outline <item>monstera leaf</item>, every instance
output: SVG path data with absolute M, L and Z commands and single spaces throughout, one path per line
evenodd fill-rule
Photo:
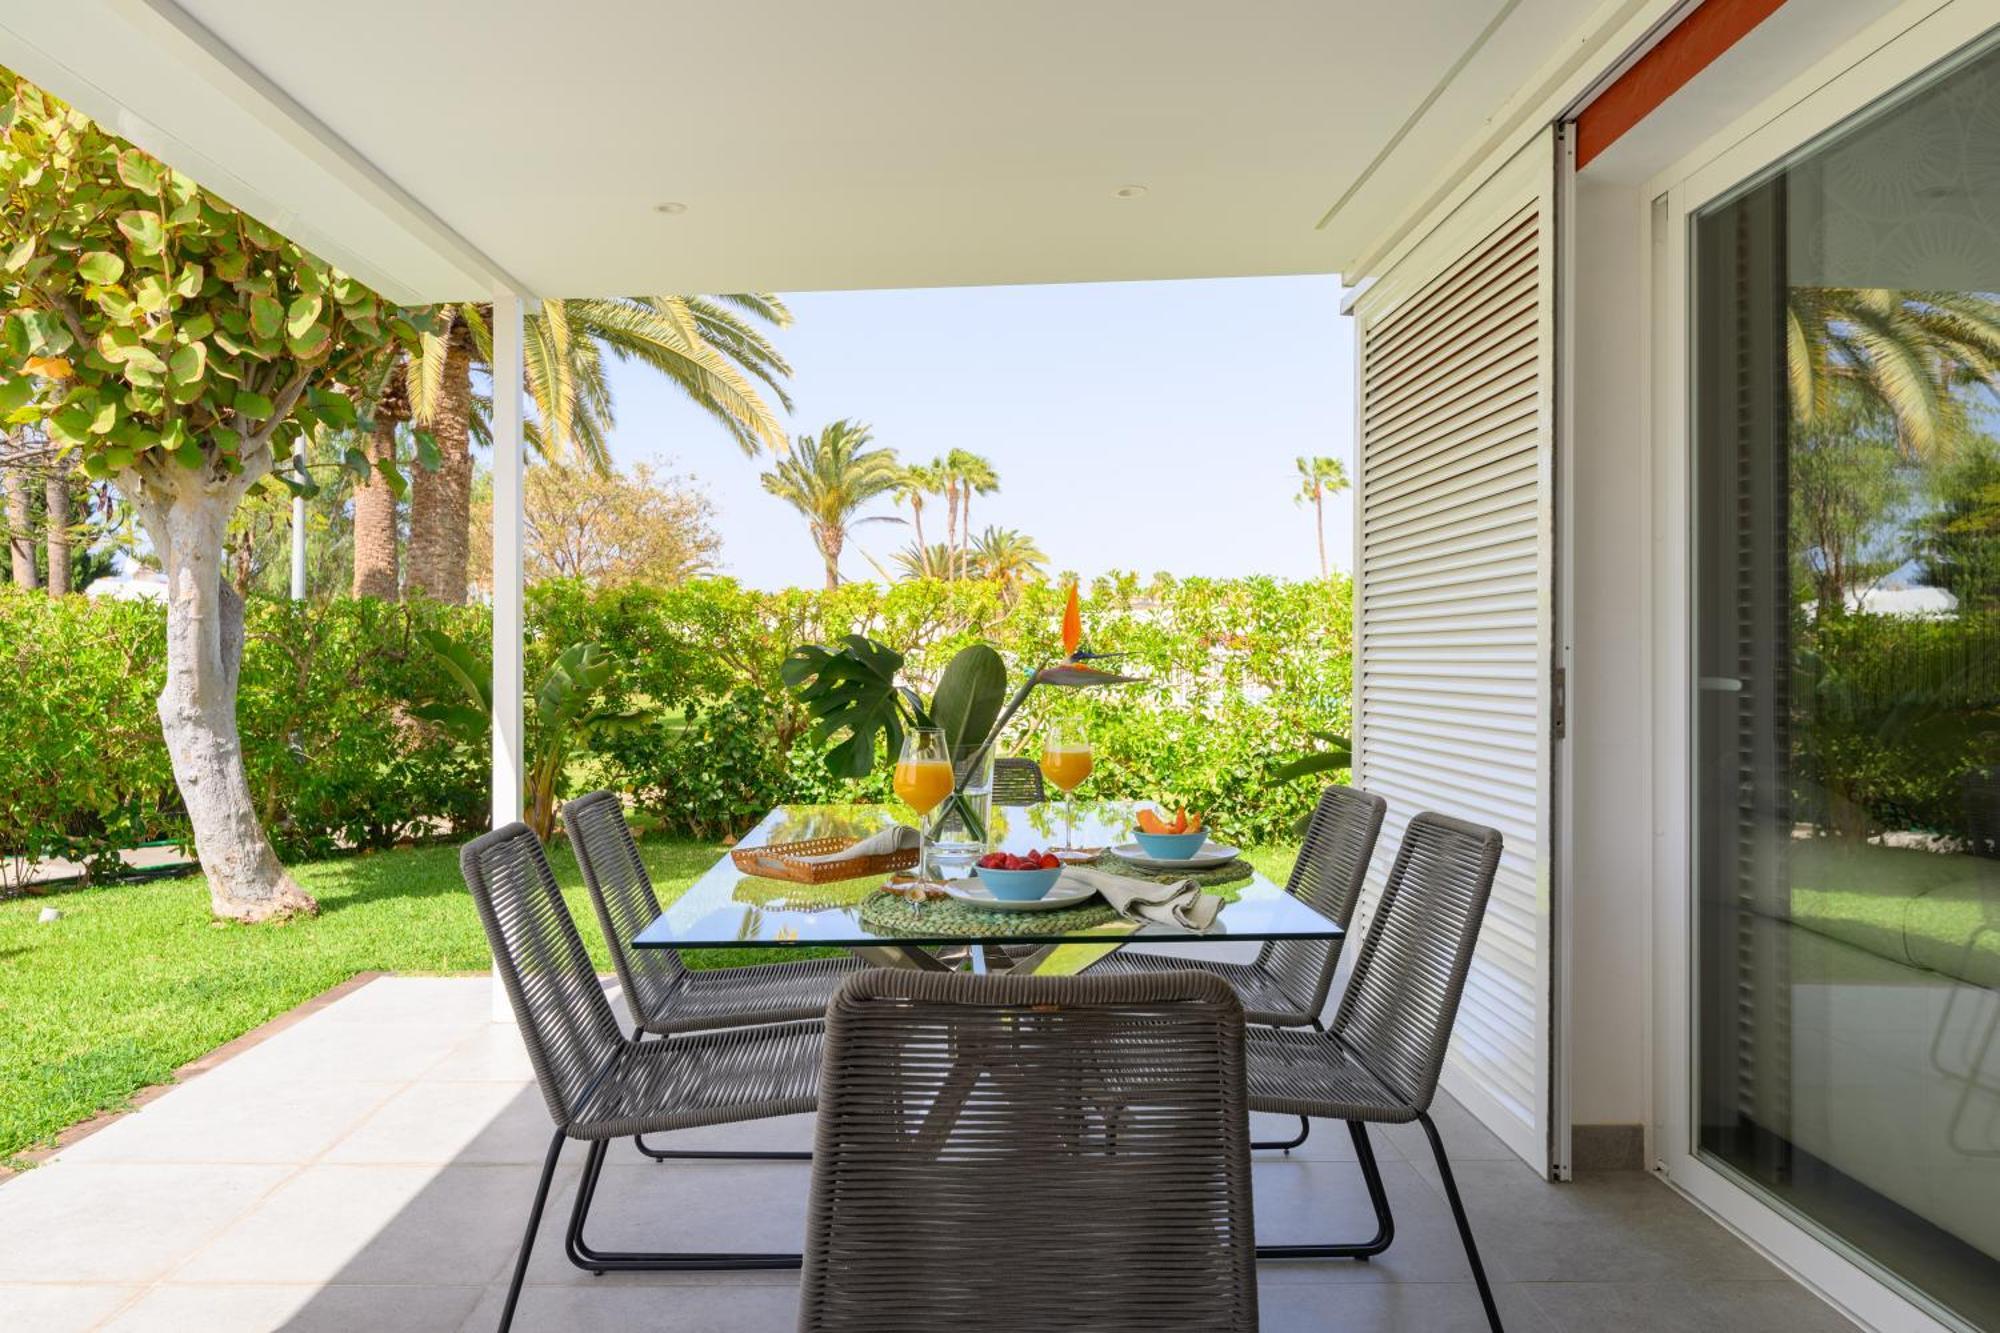
M 847 635 L 834 647 L 807 645 L 794 649 L 780 668 L 785 685 L 794 692 L 815 719 L 815 737 L 823 743 L 845 736 L 827 750 L 826 765 L 835 776 L 865 777 L 875 768 L 877 737 L 882 738 L 893 756 L 902 746 L 904 723 L 900 709 L 908 706 L 919 725 L 929 725 L 928 715 L 913 693 L 898 688 L 895 677 L 905 661 L 903 655 L 861 635 Z

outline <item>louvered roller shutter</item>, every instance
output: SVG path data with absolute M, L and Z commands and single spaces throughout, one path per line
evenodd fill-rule
M 1381 877 L 1410 816 L 1435 809 L 1496 827 L 1505 835 L 1503 858 L 1455 1030 L 1445 1086 L 1538 1170 L 1549 1170 L 1551 963 L 1549 856 L 1553 538 L 1552 413 L 1553 316 L 1549 190 L 1531 162 L 1459 209 L 1445 238 L 1405 259 L 1355 304 L 1360 330 L 1355 747 L 1357 781 L 1390 802 L 1375 874 Z

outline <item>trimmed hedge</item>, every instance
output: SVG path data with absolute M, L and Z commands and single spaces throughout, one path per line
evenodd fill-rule
M 608 733 L 573 767 L 571 787 L 602 784 L 630 791 L 660 827 L 705 838 L 737 834 L 781 800 L 882 799 L 886 776 L 850 784 L 826 775 L 801 711 L 778 685 L 778 665 L 793 646 L 857 631 L 910 650 L 911 672 L 925 678 L 968 641 L 993 641 L 1018 672 L 1057 656 L 1060 588 L 928 581 L 763 594 L 714 578 L 670 588 L 587 589 L 575 583 L 542 584 L 529 592 L 529 681 L 570 643 L 601 640 L 621 656 L 616 702 L 656 708 L 649 723 Z M 1085 692 L 1041 690 L 1005 739 L 1006 752 L 1033 753 L 1039 728 L 1056 715 L 1082 719 L 1099 747 L 1099 766 L 1084 795 L 1170 799 L 1203 810 L 1226 836 L 1257 842 L 1281 838 L 1311 805 L 1313 783 L 1271 784 L 1271 770 L 1309 745 L 1309 732 L 1347 730 L 1351 607 L 1347 583 L 1115 578 L 1088 589 L 1085 627 L 1094 650 L 1131 653 L 1124 666 L 1146 684 Z M 410 716 L 410 705 L 454 694 L 415 635 L 430 627 L 482 645 L 490 624 L 485 609 L 347 600 L 303 604 L 257 599 L 249 605 L 239 715 L 250 784 L 280 852 L 291 858 L 466 832 L 485 820 L 487 755 Z M 58 855 L 106 865 L 119 848 L 185 833 L 153 706 L 163 674 L 164 610 L 156 604 L 60 599 L 0 588 L 0 666 L 11 673 L 0 699 L 0 745 L 12 774 L 0 796 L 0 855 Z

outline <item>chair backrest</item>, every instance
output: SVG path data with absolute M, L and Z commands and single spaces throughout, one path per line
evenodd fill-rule
M 1496 830 L 1433 813 L 1421 813 L 1410 821 L 1330 1029 L 1391 1091 L 1417 1110 L 1427 1110 L 1435 1091 L 1501 853 L 1502 837 Z
M 996 758 L 993 770 L 992 799 L 995 804 L 1015 807 L 1039 804 L 1046 799 L 1044 779 L 1039 764 L 1030 758 Z
M 1974 856 L 1989 859 L 2000 859 L 2000 767 L 1971 769 L 1961 776 L 1961 797 L 1970 850 Z
M 621 1030 L 551 870 L 540 841 L 526 825 L 517 822 L 476 839 L 461 851 L 461 866 L 548 1107 L 559 1127 L 573 1123 L 598 1074 L 625 1044 Z
M 1292 893 L 1344 927 L 1349 926 L 1363 888 L 1387 808 L 1384 798 L 1343 784 L 1327 785 L 1310 819 L 1301 850 L 1286 887 Z M 1308 1012 L 1317 1015 L 1326 1002 L 1342 941 L 1275 941 L 1265 947 L 1261 960 Z
M 1191 971 L 1064 977 L 975 976 L 898 970 L 858 972 L 835 997 L 828 1012 L 802 1288 L 800 1329 L 818 1331 L 952 1328 L 1253 1329 L 1258 1325 L 1241 1007 L 1229 986 L 1213 975 Z
M 664 1013 L 687 970 L 676 951 L 669 949 L 633 949 L 629 942 L 659 915 L 660 906 L 616 793 L 600 789 L 563 805 L 564 825 L 627 1002 L 636 1019 L 648 1020 Z

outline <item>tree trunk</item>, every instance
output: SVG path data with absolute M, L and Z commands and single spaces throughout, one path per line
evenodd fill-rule
M 822 533 L 819 541 L 825 567 L 826 589 L 833 590 L 840 586 L 840 577 L 838 564 L 843 544 L 841 533 L 835 532 Z
M 1325 544 L 1323 514 L 1323 503 L 1321 494 L 1316 492 L 1314 498 L 1315 515 L 1320 574 L 1323 581 L 1328 575 L 1328 569 Z
M 16 586 L 27 589 L 40 587 L 35 561 L 29 490 L 26 469 L 18 467 L 0 468 L 0 480 L 4 480 L 5 496 L 5 518 L 11 562 L 11 579 Z
M 406 583 L 409 589 L 450 604 L 464 604 L 468 589 L 472 460 L 470 451 L 472 342 L 470 328 L 461 319 L 451 330 L 435 420 L 429 423 L 441 458 L 436 472 L 415 471 L 411 488 L 411 532 Z
M 399 595 L 397 500 L 386 479 L 377 471 L 355 489 L 354 511 L 352 596 L 394 601 Z M 365 451 L 371 465 L 384 462 L 394 466 L 397 428 L 407 417 L 407 403 L 398 386 L 386 391 L 375 409 L 373 432 Z
M 167 579 L 167 676 L 157 706 L 176 781 L 189 818 L 198 858 L 209 883 L 212 909 L 217 916 L 251 923 L 317 911 L 317 904 L 284 871 L 260 824 L 243 767 L 236 713 L 237 689 L 243 643 L 243 601 L 222 576 L 225 533 L 242 488 L 235 479 L 212 483 L 197 472 L 178 479 L 155 474 L 134 498 Z
M 927 550 L 922 521 L 923 505 L 921 499 L 913 499 L 912 510 L 917 547 L 920 552 Z
M 59 468 L 45 481 L 45 508 L 47 571 L 47 590 L 52 597 L 64 596 L 71 590 L 71 572 L 70 495 L 66 476 Z

